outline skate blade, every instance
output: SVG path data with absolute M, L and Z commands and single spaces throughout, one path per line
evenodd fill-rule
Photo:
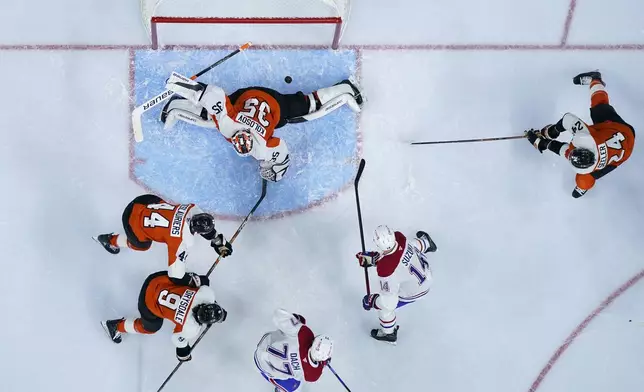
M 101 320 L 101 325 L 103 328 L 105 332 L 108 337 L 113 343 L 118 344 L 122 342 L 122 337 L 119 332 L 119 335 L 113 339 L 112 338 L 107 327 L 106 322 L 102 321 Z

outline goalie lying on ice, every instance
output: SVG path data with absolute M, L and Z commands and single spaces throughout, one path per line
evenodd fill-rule
M 161 111 L 161 120 L 168 129 L 178 120 L 208 128 L 216 128 L 229 141 L 240 156 L 252 156 L 259 161 L 260 174 L 265 180 L 278 181 L 282 179 L 290 164 L 288 148 L 283 140 L 273 136 L 274 130 L 290 123 L 298 123 L 322 117 L 346 103 L 354 112 L 359 112 L 363 101 L 359 90 L 348 80 L 344 80 L 331 87 L 323 88 L 308 94 L 300 92 L 293 94 L 282 94 L 272 89 L 261 87 L 242 88 L 227 96 L 222 88 L 193 81 L 174 72 L 165 87 L 176 93 Z

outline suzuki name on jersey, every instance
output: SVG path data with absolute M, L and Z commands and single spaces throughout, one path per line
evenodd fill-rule
M 411 260 L 411 259 L 415 252 L 414 251 L 413 246 L 407 244 L 406 249 L 401 262 L 404 266 L 408 266 Z
M 175 312 L 174 321 L 179 324 L 183 325 L 185 321 L 185 317 L 190 304 L 196 293 L 195 291 L 187 289 L 183 295 L 180 300 L 177 308 Z
M 266 129 L 258 123 L 251 118 L 241 113 L 238 113 L 236 120 L 236 121 L 246 125 L 250 127 L 251 129 L 255 131 L 263 137 L 265 137 L 266 133 Z
M 172 220 L 171 233 L 170 232 L 171 237 L 181 237 L 181 231 L 184 220 L 185 215 L 190 205 L 182 204 L 177 209 L 174 215 Z

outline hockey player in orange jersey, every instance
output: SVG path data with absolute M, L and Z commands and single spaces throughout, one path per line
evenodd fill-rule
M 635 137 L 634 128 L 623 120 L 609 103 L 609 99 L 600 72 L 594 71 L 577 75 L 573 79 L 573 84 L 590 86 L 591 100 L 590 112 L 593 125 L 588 125 L 576 116 L 568 112 L 556 124 L 546 126 L 541 131 L 533 130 L 526 131 L 526 135 L 530 143 L 541 152 L 549 150 L 566 158 L 572 165 L 576 173 L 576 186 L 572 193 L 573 198 L 579 198 L 594 186 L 596 180 L 611 172 L 627 160 L 630 156 L 634 147 Z M 564 131 L 569 131 L 573 134 L 570 143 L 564 143 L 556 140 Z
M 195 204 L 185 204 L 175 205 L 167 203 L 158 196 L 147 194 L 135 198 L 125 209 L 122 216 L 122 221 L 125 234 L 102 234 L 94 238 L 110 253 L 119 254 L 121 247 L 127 247 L 134 250 L 141 251 L 149 250 L 153 242 L 166 243 L 168 252 L 168 276 L 180 284 L 189 284 L 189 278 L 186 274 L 186 261 L 198 235 L 209 241 L 211 245 L 220 256 L 226 257 L 232 253 L 232 246 L 223 235 L 216 232 L 212 215 L 205 213 Z
M 346 104 L 355 112 L 359 112 L 363 101 L 361 94 L 355 85 L 348 80 L 344 80 L 333 86 L 319 89 L 309 94 L 298 92 L 294 94 L 282 94 L 275 90 L 263 87 L 251 87 L 239 89 L 228 96 L 221 87 L 195 82 L 174 72 L 169 79 L 166 88 L 176 93 L 164 107 L 161 113 L 161 120 L 167 129 L 179 120 L 203 127 L 217 129 L 232 145 L 239 156 L 252 156 L 259 161 L 259 172 L 263 179 L 276 182 L 282 179 L 290 164 L 289 152 L 285 141 L 274 136 L 274 130 L 287 124 L 308 121 L 322 117 Z
M 138 306 L 140 317 L 136 318 L 124 318 L 104 321 L 101 323 L 109 337 L 116 343 L 121 343 L 123 334 L 153 334 L 160 330 L 165 319 L 174 322 L 174 328 L 172 340 L 176 348 L 176 354 L 178 361 L 191 361 L 191 347 L 189 341 L 197 337 L 204 326 L 225 321 L 228 313 L 215 301 L 215 294 L 209 286 L 209 278 L 204 275 L 200 276 L 193 273 L 187 273 L 192 276 L 190 285 L 179 285 L 173 282 L 165 271 L 160 271 L 148 276 L 143 285 L 139 295 Z

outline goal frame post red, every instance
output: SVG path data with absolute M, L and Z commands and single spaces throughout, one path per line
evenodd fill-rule
M 334 24 L 335 26 L 333 39 L 331 45 L 331 49 L 338 49 L 340 38 L 342 34 L 343 21 L 341 17 L 183 17 L 153 16 L 150 20 L 150 27 L 151 47 L 155 50 L 159 48 L 158 37 L 158 25 L 161 24 L 255 24 L 291 24 L 295 25 L 302 24 Z

